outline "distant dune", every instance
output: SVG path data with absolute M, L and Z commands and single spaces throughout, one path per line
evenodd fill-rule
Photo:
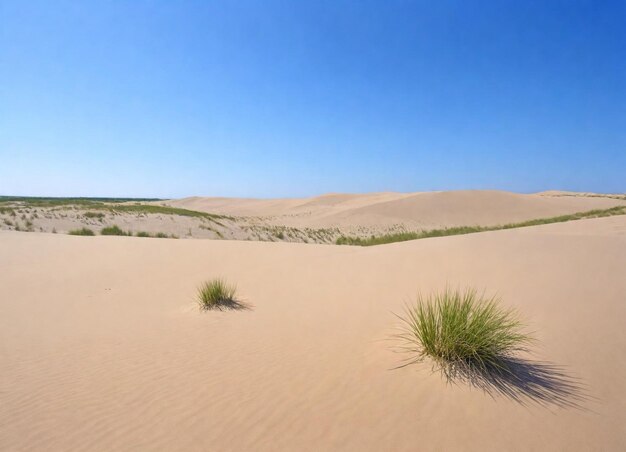
M 51 232 L 66 233 L 86 230 L 96 235 L 106 228 L 113 228 L 125 234 L 156 237 L 295 242 L 336 244 L 338 240 L 370 238 L 396 234 L 417 233 L 453 227 L 490 227 L 532 220 L 543 220 L 562 215 L 624 207 L 624 212 L 614 211 L 610 214 L 626 213 L 626 196 L 553 192 L 527 195 L 498 191 L 451 191 L 447 192 L 342 194 L 333 193 L 310 198 L 292 199 L 252 199 L 195 197 L 162 201 L 115 199 L 106 201 L 90 199 L 77 200 L 63 199 L 11 198 L 0 200 L 0 230 Z
M 0 450 L 144 450 L 285 451 L 546 450 L 553 451 L 626 450 L 626 377 L 626 302 L 626 215 L 517 229 L 405 242 L 369 248 L 218 240 L 161 240 L 130 237 L 85 237 L 0 230 Z M 505 304 L 519 310 L 538 340 L 529 359 L 555 364 L 554 373 L 567 375 L 581 390 L 561 401 L 548 397 L 544 400 L 522 388 L 521 400 L 461 384 L 448 386 L 426 363 L 393 370 L 403 358 L 392 350 L 397 313 L 421 291 L 440 289 L 448 285 L 472 286 L 500 296 Z M 547 214 L 610 204 L 612 200 L 564 200 L 493 192 L 315 197 L 304 209 L 345 208 L 347 218 L 373 213 L 416 219 L 429 203 L 439 202 L 445 213 L 431 214 L 438 220 L 450 218 L 471 218 L 503 221 L 511 217 L 472 211 L 471 207 L 507 209 L 507 215 Z M 200 312 L 193 301 L 198 284 L 219 275 L 235 283 L 249 311 Z M 274 209 L 297 210 L 305 201 L 274 201 Z M 271 202 L 242 200 L 238 212 Z M 194 207 L 216 208 L 218 201 L 199 199 Z M 412 211 L 402 217 L 402 207 Z
M 454 226 L 475 225 L 488 226 L 567 214 L 594 209 L 600 209 L 626 204 L 626 198 L 619 199 L 581 194 L 577 196 L 563 196 L 564 192 L 550 192 L 535 194 L 521 194 L 499 191 L 476 191 L 437 192 L 350 194 L 329 194 L 310 198 L 292 199 L 254 199 L 194 197 L 167 201 L 166 205 L 229 215 L 263 217 L 272 223 L 296 227 L 329 228 L 334 227 L 347 228 L 401 225 L 409 229 L 424 228 L 428 229 Z

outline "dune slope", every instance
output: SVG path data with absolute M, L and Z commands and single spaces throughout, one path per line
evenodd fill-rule
M 430 229 L 444 227 L 472 225 L 489 226 L 555 216 L 596 209 L 603 209 L 626 203 L 626 199 L 591 196 L 564 196 L 558 193 L 522 194 L 501 191 L 469 190 L 461 191 L 411 193 L 377 193 L 353 195 L 341 194 L 332 194 L 300 199 L 251 199 L 194 197 L 167 201 L 167 205 L 229 215 L 260 216 L 272 223 L 296 227 L 324 228 L 329 227 L 353 228 L 364 227 L 373 228 L 398 225 L 411 229 L 421 228 Z
M 521 229 L 423 240 L 369 248 L 260 242 L 156 240 L 121 237 L 81 237 L 0 231 L 0 450 L 626 450 L 626 377 L 626 331 L 622 325 L 626 314 L 626 217 L 613 217 Z M 391 350 L 396 312 L 418 292 L 441 288 L 448 284 L 471 285 L 500 295 L 505 303 L 520 310 L 539 341 L 531 358 L 560 365 L 569 378 L 577 378 L 576 407 L 560 406 L 549 399 L 543 406 L 532 397 L 522 397 L 521 402 L 464 385 L 449 386 L 425 364 L 392 370 L 403 358 Z M 205 279 L 219 274 L 235 282 L 251 310 L 200 313 L 193 302 L 196 287 Z

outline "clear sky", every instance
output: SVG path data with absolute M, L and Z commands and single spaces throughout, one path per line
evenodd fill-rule
M 498 189 L 526 192 L 554 189 L 606 192 L 626 192 L 626 1 L 439 1 L 265 1 L 49 1 L 0 1 L 0 195 L 183 197 L 188 195 L 269 197 L 314 195 L 329 192 L 414 191 L 464 189 Z

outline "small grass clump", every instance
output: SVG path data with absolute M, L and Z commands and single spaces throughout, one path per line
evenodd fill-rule
M 70 235 L 89 236 L 93 236 L 95 235 L 94 231 L 88 228 L 84 227 L 80 229 L 71 230 L 67 233 Z M 53 229 L 53 233 L 56 233 L 56 229 Z
M 132 234 L 129 232 L 124 231 L 116 225 L 112 225 L 114 226 L 105 227 L 101 229 L 101 235 L 109 235 L 124 236 L 128 236 Z
M 105 216 L 105 214 L 101 212 L 97 212 L 87 211 L 89 212 L 85 212 L 84 215 L 86 218 L 93 219 L 103 220 Z
M 404 317 L 400 317 L 403 322 L 402 332 L 398 336 L 403 342 L 402 350 L 412 354 L 405 366 L 429 358 L 434 362 L 434 368 L 441 370 L 448 379 L 474 372 L 483 373 L 506 368 L 505 362 L 513 357 L 515 353 L 526 349 L 526 345 L 532 341 L 531 337 L 524 333 L 522 324 L 513 310 L 501 307 L 497 298 L 484 298 L 471 288 L 464 291 L 447 289 L 443 292 L 424 297 L 419 296 L 416 304 L 407 308 Z
M 161 232 L 159 232 L 152 234 L 148 232 L 143 231 L 139 231 L 135 233 L 136 238 L 137 237 L 152 238 L 178 238 L 174 235 L 169 235 L 165 233 Z
M 198 290 L 198 299 L 201 309 L 207 310 L 229 308 L 236 306 L 239 304 L 236 299 L 236 287 L 227 283 L 225 280 L 218 278 L 205 282 Z

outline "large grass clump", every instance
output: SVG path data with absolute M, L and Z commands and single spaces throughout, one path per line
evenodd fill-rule
M 236 286 L 227 283 L 224 279 L 218 278 L 205 282 L 198 290 L 198 302 L 201 308 L 206 310 L 213 309 L 235 308 L 240 305 L 236 298 Z
M 516 352 L 523 351 L 532 339 L 523 330 L 523 325 L 514 311 L 501 306 L 498 298 L 485 298 L 472 289 L 462 290 L 447 290 L 424 297 L 420 295 L 415 305 L 408 306 L 404 316 L 400 317 L 403 322 L 403 327 L 399 337 L 403 342 L 402 351 L 410 352 L 411 356 L 405 365 L 422 361 L 429 357 L 434 363 L 434 368 L 439 369 L 449 378 L 474 372 L 482 373 L 506 369 L 505 362 L 513 357 Z

